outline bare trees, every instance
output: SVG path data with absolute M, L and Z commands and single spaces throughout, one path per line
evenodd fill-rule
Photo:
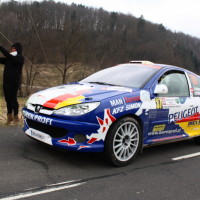
M 65 17 L 65 19 L 62 30 L 59 30 L 58 36 L 60 39 L 60 44 L 60 53 L 62 61 L 62 64 L 57 64 L 56 66 L 59 71 L 60 71 L 62 78 L 62 83 L 66 83 L 68 76 L 73 72 L 69 72 L 69 70 L 78 59 L 79 56 L 80 58 L 81 48 L 82 48 L 81 44 L 84 39 L 84 35 L 81 29 L 82 28 L 77 18 L 77 16 L 76 11 L 73 11 L 69 18 Z
M 176 64 L 189 68 L 190 65 L 192 70 L 199 71 L 200 57 L 200 40 L 180 33 L 173 33 L 165 28 L 163 24 L 153 24 L 145 20 L 144 17 L 136 18 L 131 15 L 125 15 L 121 13 L 110 12 L 100 9 L 88 8 L 84 6 L 75 4 L 69 5 L 62 3 L 56 3 L 53 1 L 48 1 L 28 3 L 20 3 L 12 1 L 0 4 L 0 29 L 7 37 L 11 41 L 22 41 L 24 48 L 24 54 L 28 59 L 25 64 L 24 79 L 24 84 L 28 87 L 34 86 L 34 81 L 39 77 L 43 69 L 47 71 L 52 69 L 58 73 L 58 79 L 60 83 L 66 83 L 76 73 L 80 72 L 80 67 L 74 68 L 77 63 L 81 63 L 84 66 L 78 76 L 85 76 L 87 71 L 97 71 L 108 66 L 118 63 L 127 62 L 133 59 L 148 59 L 157 62 Z M 3 44 L 7 47 L 8 43 L 4 38 L 0 37 Z M 47 65 L 42 69 L 41 65 Z

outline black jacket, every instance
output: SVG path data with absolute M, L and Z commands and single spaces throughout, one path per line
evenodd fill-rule
M 22 68 L 24 63 L 24 56 L 23 58 L 22 54 L 17 54 L 17 56 L 12 56 L 6 49 L 1 46 L 0 45 L 0 50 L 3 54 L 6 57 L 1 57 L 0 59 L 0 63 L 3 64 L 5 64 L 3 76 L 3 83 L 9 83 L 20 84 L 22 72 Z

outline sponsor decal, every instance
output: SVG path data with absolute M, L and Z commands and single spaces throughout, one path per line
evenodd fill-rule
M 116 119 L 115 117 L 111 115 L 110 110 L 111 109 L 105 109 L 104 112 L 104 116 L 103 120 L 98 117 L 97 118 L 98 124 L 99 122 L 100 127 L 97 131 L 97 133 L 94 133 L 89 136 L 87 134 L 87 139 L 90 140 L 86 143 L 90 144 L 94 143 L 94 142 L 102 140 L 104 141 L 107 133 L 110 126 Z
M 164 130 L 166 125 L 164 124 L 160 124 L 162 125 L 155 125 L 153 129 L 153 132 L 157 131 L 161 131 Z
M 162 98 L 163 106 L 163 108 L 180 107 L 180 102 L 179 98 Z
M 169 111 L 168 109 L 150 109 L 149 112 L 149 119 L 154 120 L 158 118 L 160 119 L 162 116 L 162 119 L 168 119 Z
M 130 103 L 138 101 L 140 101 L 140 96 L 135 96 L 137 97 L 124 97 L 125 104 L 126 103 Z
M 181 129 L 178 129 L 178 128 L 174 130 L 170 130 L 162 131 L 164 130 L 159 131 L 151 132 L 148 133 L 149 136 L 164 135 L 173 134 L 182 132 L 181 131 Z
M 52 124 L 53 119 L 46 117 L 41 116 L 30 113 L 26 111 L 23 111 L 23 113 L 24 117 L 35 121 L 41 123 L 49 125 L 53 125 Z
M 52 145 L 52 141 L 50 136 L 47 134 L 37 130 L 30 128 L 26 130 L 25 133 L 30 136 L 34 138 L 47 144 Z
M 149 119 L 156 119 L 158 115 L 157 112 L 159 112 L 155 109 L 151 109 L 150 111 L 149 109 Z
M 119 106 L 121 107 L 114 108 L 112 112 L 112 114 L 116 114 L 120 113 L 124 111 L 124 106 Z
M 184 104 L 186 102 L 187 98 L 188 97 L 179 97 L 181 105 L 182 104 Z
M 30 131 L 31 136 L 38 139 L 39 140 L 44 141 L 45 140 L 45 136 L 42 134 L 38 132 L 31 130 Z
M 63 143 L 61 144 L 66 144 L 70 146 L 77 144 L 76 143 L 76 141 L 72 138 L 68 137 L 67 141 L 66 139 L 59 140 L 58 142 Z
M 188 122 L 188 127 L 195 126 L 199 126 L 200 124 L 200 120 L 196 120 L 198 121 L 194 121 Z
M 124 104 L 124 102 L 122 98 L 117 99 L 111 100 L 110 101 L 111 106 L 116 106 Z
M 155 98 L 156 106 L 157 109 L 165 109 L 174 107 L 178 107 L 182 106 L 180 104 L 180 99 L 178 98 L 166 98 L 160 97 L 162 98 Z
M 120 113 L 124 111 L 128 111 L 133 109 L 137 109 L 140 108 L 141 104 L 142 103 L 131 103 L 133 104 L 129 104 L 125 106 L 121 106 L 113 109 L 112 113 L 113 115 L 116 114 Z
M 198 106 L 191 108 L 183 110 L 183 111 L 176 112 L 171 114 L 169 114 L 169 122 L 181 120 L 185 118 L 187 118 L 196 114 L 198 109 Z
M 139 108 L 141 107 L 141 103 L 132 103 L 134 104 L 130 104 L 126 105 L 126 111 Z
M 194 87 L 194 95 L 195 95 L 199 96 L 200 94 L 200 88 Z
M 179 98 L 176 98 L 175 100 L 178 105 L 180 102 Z

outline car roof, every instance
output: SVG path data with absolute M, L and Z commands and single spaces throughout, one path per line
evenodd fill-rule
M 135 65 L 133 66 L 137 65 L 146 66 L 157 68 L 159 69 L 163 68 L 171 70 L 178 70 L 185 71 L 189 72 L 198 76 L 198 75 L 193 72 L 182 67 L 174 66 L 175 65 L 163 64 L 155 63 L 150 61 L 142 60 L 134 60 L 129 62 L 130 65 Z

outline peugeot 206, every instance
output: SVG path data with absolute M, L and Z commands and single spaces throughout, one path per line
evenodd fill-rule
M 113 164 L 119 166 L 124 166 L 131 162 L 144 147 L 151 145 L 177 141 L 182 139 L 193 138 L 198 143 L 200 143 L 200 77 L 194 73 L 185 69 L 179 67 L 161 64 L 156 64 L 146 61 L 131 61 L 130 63 L 122 64 L 99 71 L 80 81 L 59 86 L 44 90 L 31 95 L 23 109 L 24 123 L 24 132 L 29 136 L 39 141 L 56 147 L 74 151 L 87 152 L 104 152 L 107 159 Z

